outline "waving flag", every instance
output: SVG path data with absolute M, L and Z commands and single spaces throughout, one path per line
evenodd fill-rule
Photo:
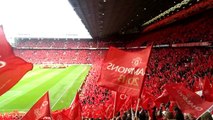
M 213 103 L 211 102 L 203 101 L 201 97 L 195 93 L 187 89 L 180 85 L 177 85 L 173 86 L 165 87 L 170 97 L 172 97 L 172 99 L 176 101 L 176 102 L 180 108 L 180 109 L 186 113 L 190 113 L 197 118 L 198 118 L 212 106 L 213 106 Z
M 42 96 L 33 106 L 24 116 L 22 119 L 23 120 L 41 120 L 39 119 L 46 120 L 51 120 L 51 116 L 50 105 L 48 92 Z
M 99 85 L 124 94 L 135 97 L 139 97 L 139 96 L 146 70 L 148 61 L 152 46 L 148 46 L 147 48 L 140 51 L 134 52 L 128 52 L 112 47 L 111 46 L 106 56 L 102 65 L 101 74 L 100 79 L 99 77 L 98 83 Z
M 0 26 L 0 95 L 4 94 L 7 91 L 15 85 L 27 72 L 33 68 L 32 64 L 27 62 L 20 58 L 15 56 L 11 47 L 9 43 L 8 43 L 4 34 L 2 26 Z

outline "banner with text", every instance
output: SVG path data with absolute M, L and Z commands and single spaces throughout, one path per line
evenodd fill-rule
M 126 94 L 130 96 L 139 97 L 139 93 L 142 86 L 142 85 L 146 70 L 148 61 L 150 54 L 152 46 L 148 46 L 148 47 L 142 50 L 133 52 L 128 52 L 112 47 L 111 46 L 106 56 L 102 65 L 101 74 L 99 79 L 98 82 L 99 85 L 110 89 L 118 92 Z

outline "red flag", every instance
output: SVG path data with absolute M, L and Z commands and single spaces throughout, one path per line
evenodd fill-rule
M 207 78 L 206 77 L 204 84 L 203 91 L 203 95 L 206 101 L 213 102 L 213 85 L 211 84 L 209 79 Z
M 135 97 L 139 97 L 140 91 L 143 81 L 148 61 L 152 46 L 148 46 L 147 48 L 140 51 L 134 52 L 126 52 L 113 47 L 110 47 L 109 51 L 108 52 L 102 65 L 101 74 L 101 75 L 98 81 L 98 84 L 120 93 L 123 93 L 127 95 Z
M 197 118 L 210 108 L 213 104 L 213 103 L 205 101 L 203 101 L 201 97 L 195 93 L 187 89 L 182 86 L 178 85 L 174 85 L 176 86 L 167 86 L 165 87 L 170 97 L 172 97 L 172 99 L 176 101 L 176 102 L 180 108 L 180 109 L 186 113 L 190 113 Z
M 108 105 L 105 111 L 105 116 L 108 120 L 109 119 L 113 117 L 113 108 L 114 110 L 113 104 L 109 104 L 111 105 Z
M 153 99 L 150 97 L 146 97 L 146 98 L 142 100 L 144 101 L 140 101 L 140 105 L 145 109 L 147 110 L 153 108 L 155 106 L 154 99 Z
M 69 107 L 71 108 L 69 108 L 62 113 L 69 118 L 71 120 L 81 120 L 82 118 L 82 114 L 81 116 L 82 111 L 82 107 L 81 106 L 79 97 L 79 93 L 77 92 L 76 96 L 71 106 Z
M 167 103 L 169 100 L 169 96 L 167 91 L 165 89 L 160 96 L 159 96 L 155 99 L 155 103 L 159 103 L 157 104 L 163 103 Z
M 33 106 L 24 116 L 22 119 L 23 120 L 49 120 L 51 119 L 50 106 L 49 97 L 48 92 L 42 96 Z
M 132 107 L 133 103 L 133 97 L 131 97 L 129 96 L 125 102 L 123 107 L 126 112 L 128 110 Z
M 15 85 L 28 71 L 32 69 L 32 64 L 27 62 L 20 58 L 15 56 L 12 49 L 10 45 L 7 41 L 3 31 L 3 29 L 0 25 L 0 95 L 4 94 L 7 91 Z

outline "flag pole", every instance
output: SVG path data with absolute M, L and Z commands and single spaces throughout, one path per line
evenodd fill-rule
M 144 86 L 145 80 L 145 78 L 146 74 L 145 74 L 142 81 L 142 85 L 139 91 L 139 98 L 141 98 L 141 94 Z M 150 57 L 151 52 L 153 45 L 153 44 L 152 42 L 150 51 L 148 61 L 146 65 L 145 71 L 146 71 L 147 67 Z M 147 48 L 147 47 L 146 46 L 146 48 Z M 145 73 L 146 73 L 147 72 L 145 72 Z
M 113 114 L 113 118 L 115 115 L 116 110 L 115 112 L 116 106 L 117 96 L 117 92 L 115 90 L 115 96 L 114 103 L 114 107 L 113 111 L 114 109 Z
M 50 99 L 49 95 L 49 91 L 47 91 L 48 100 L 49 104 L 48 107 L 49 105 L 50 112 L 51 112 Z M 52 116 L 52 114 L 50 114 L 50 118 L 53 119 Z
M 139 97 L 137 102 L 137 107 L 136 107 L 136 114 L 135 114 L 136 117 L 137 111 L 138 110 L 138 106 L 139 106 L 140 100 L 141 99 L 141 94 L 143 89 L 143 90 L 144 84 L 145 83 L 145 76 L 146 76 L 146 74 L 144 76 L 143 80 L 142 80 L 142 85 L 139 91 Z M 150 58 L 151 51 L 153 46 L 153 41 L 151 45 L 150 53 L 149 54 L 148 62 L 147 61 L 146 68 L 145 68 L 145 71 L 146 71 L 149 60 Z M 147 47 L 146 47 L 147 48 Z M 146 72 L 145 72 L 146 73 Z
M 135 115 L 136 118 L 137 116 L 138 109 L 140 102 L 140 100 L 142 99 L 138 98 L 137 103 Z

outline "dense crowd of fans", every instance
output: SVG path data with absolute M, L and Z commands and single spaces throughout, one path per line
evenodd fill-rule
M 95 62 L 97 60 L 104 57 L 106 50 L 24 50 L 16 49 L 15 52 L 15 54 L 25 59 L 26 61 L 31 62 L 35 64 L 91 64 Z
M 212 80 L 213 76 L 213 61 L 213 49 L 210 47 L 198 47 L 176 48 L 153 48 L 151 53 L 147 71 L 145 79 L 145 89 L 150 92 L 153 96 L 157 97 L 161 94 L 163 90 L 163 86 L 168 83 L 184 83 L 186 87 L 190 89 L 195 92 L 202 89 L 202 85 L 205 79 Z M 16 49 L 15 51 L 16 55 L 20 56 L 28 61 L 39 64 L 39 63 L 50 62 L 54 64 L 57 63 L 78 64 L 81 63 L 93 64 L 91 69 L 83 85 L 80 98 L 81 98 L 82 110 L 82 114 L 85 119 L 91 118 L 96 119 L 104 119 L 113 117 L 112 111 L 113 111 L 114 96 L 112 91 L 97 85 L 97 81 L 100 73 L 101 68 L 101 64 L 106 53 L 106 50 L 41 50 L 24 50 Z M 158 106 L 156 109 L 156 117 L 164 119 L 165 117 L 174 118 L 175 120 L 175 113 L 173 113 L 173 108 L 170 108 L 170 111 L 166 111 L 166 104 L 162 112 Z M 152 116 L 152 109 L 146 109 L 140 108 L 137 114 L 137 119 L 147 118 Z M 133 119 L 131 114 L 134 114 L 135 109 L 131 110 L 122 111 L 119 116 L 115 115 L 114 119 Z M 185 120 L 194 116 L 186 114 L 184 114 Z M 129 50 L 130 51 L 134 51 L 137 49 Z
M 193 91 L 197 91 L 202 89 L 202 83 L 204 82 L 204 78 L 207 79 L 212 80 L 213 76 L 213 48 L 159 48 L 157 49 L 153 49 L 151 55 L 146 75 L 145 82 L 145 89 L 150 92 L 153 96 L 157 97 L 161 94 L 163 90 L 163 86 L 168 83 L 184 83 L 186 87 Z M 93 65 L 92 69 L 89 74 L 82 88 L 82 103 L 84 110 L 84 116 L 94 117 L 95 118 L 99 118 L 101 115 L 99 110 L 104 109 L 113 104 L 113 100 L 114 98 L 110 90 L 97 86 L 97 82 L 101 68 L 101 62 L 98 63 Z M 96 108 L 97 111 L 92 111 L 95 113 L 89 113 L 86 111 L 88 107 L 92 108 Z
M 165 85 L 167 83 L 177 83 L 184 82 L 188 88 L 194 91 L 201 89 L 200 86 L 201 81 L 203 81 L 205 77 L 209 79 L 212 79 L 213 71 L 213 49 L 211 48 L 166 48 L 164 49 L 154 49 L 151 54 L 150 61 L 148 65 L 147 73 L 147 77 L 145 79 L 146 83 L 146 87 L 151 90 L 154 95 L 158 95 L 162 92 L 161 86 Z M 159 89 L 152 89 L 153 87 L 157 88 Z

